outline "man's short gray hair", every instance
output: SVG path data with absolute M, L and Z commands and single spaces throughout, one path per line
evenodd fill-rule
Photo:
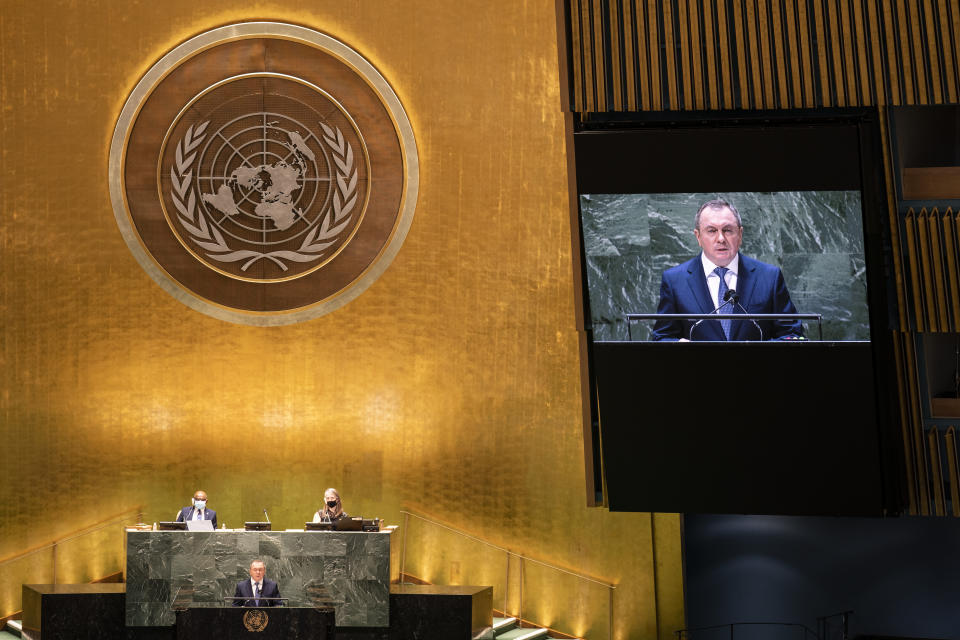
M 717 210 L 727 208 L 731 211 L 736 219 L 738 227 L 742 227 L 741 217 L 735 206 L 725 200 L 719 199 L 714 199 L 706 202 L 701 205 L 698 210 L 695 217 L 695 223 L 694 228 L 699 230 L 700 221 L 702 212 L 708 208 Z

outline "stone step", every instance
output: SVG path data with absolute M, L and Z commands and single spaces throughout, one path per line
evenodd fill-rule
M 517 627 L 495 636 L 496 640 L 545 640 L 549 637 L 547 629 L 541 628 L 521 628 Z
M 513 617 L 499 617 L 493 616 L 493 630 L 495 634 L 502 633 L 511 629 L 517 626 L 517 618 Z
M 8 620 L 0 633 L 0 640 L 7 638 L 22 638 L 22 620 Z

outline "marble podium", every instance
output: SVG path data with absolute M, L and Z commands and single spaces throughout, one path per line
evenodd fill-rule
M 195 607 L 227 607 L 238 582 L 249 578 L 248 570 L 251 560 L 263 559 L 267 567 L 267 577 L 278 582 L 281 594 L 290 607 L 333 608 L 337 627 L 389 627 L 389 592 L 390 532 L 281 531 L 267 532 L 217 530 L 213 532 L 157 531 L 128 531 L 125 618 L 127 627 L 172 626 L 176 621 L 175 611 Z

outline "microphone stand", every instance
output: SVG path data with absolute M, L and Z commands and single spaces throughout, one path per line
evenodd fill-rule
M 734 296 L 736 296 L 736 290 L 729 289 L 725 292 L 722 303 L 713 309 L 710 313 L 718 313 L 723 307 L 727 305 Z M 688 340 L 693 341 L 693 333 L 697 326 L 706 320 L 706 318 L 702 318 L 692 325 L 688 335 Z
M 735 290 L 731 289 L 726 293 L 730 294 L 730 298 L 733 300 L 734 304 L 742 310 L 745 315 L 750 313 L 740 304 L 739 299 L 739 295 Z M 760 337 L 760 341 L 763 342 L 763 337 L 762 330 L 759 324 L 752 318 L 748 318 L 758 330 Z

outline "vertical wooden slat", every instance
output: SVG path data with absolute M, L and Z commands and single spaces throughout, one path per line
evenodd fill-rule
M 588 84 L 583 76 L 582 56 L 584 49 L 581 37 L 580 5 L 579 0 L 569 0 L 571 45 L 572 49 L 571 56 L 573 71 L 573 106 L 576 111 L 581 112 L 585 111 L 585 102 L 583 94 Z
M 875 104 L 872 82 L 873 77 L 870 71 L 870 66 L 869 62 L 872 57 L 871 41 L 866 34 L 866 19 L 865 8 L 861 2 L 855 0 L 851 6 L 853 21 L 853 32 L 855 59 L 857 67 L 857 85 L 858 105 L 869 106 Z
M 581 110 L 587 112 L 596 111 L 595 106 L 594 93 L 596 85 L 593 74 L 593 57 L 592 36 L 589 4 L 591 0 L 575 0 L 579 29 L 581 70 L 577 77 L 583 77 L 584 86 L 581 95 L 582 99 Z
M 942 93 L 940 61 L 941 56 L 938 46 L 939 39 L 935 22 L 935 1 L 923 0 L 924 12 L 924 22 L 920 27 L 926 34 L 927 50 L 924 52 L 928 60 L 928 70 L 932 92 L 930 98 L 934 104 L 942 104 Z
M 921 280 L 923 288 L 925 323 L 929 331 L 939 331 L 934 282 L 934 276 L 931 261 L 931 244 L 929 236 L 929 214 L 924 207 L 917 216 L 917 233 L 918 259 L 921 269 Z
M 729 17 L 725 0 L 716 0 L 717 16 L 717 24 L 720 46 L 720 58 L 717 62 L 721 69 L 721 77 L 723 88 L 723 100 L 720 108 L 735 109 L 735 99 L 733 91 L 733 87 L 735 74 L 734 69 L 734 62 L 737 58 L 737 53 L 731 47 L 731 41 L 728 33 Z
M 767 104 L 765 87 L 766 81 L 764 74 L 764 65 L 767 61 L 766 53 L 763 49 L 763 42 L 760 30 L 760 17 L 758 13 L 755 0 L 746 0 L 746 9 L 744 13 L 747 21 L 745 31 L 747 31 L 750 56 L 747 62 L 750 66 L 750 73 L 749 77 L 752 82 L 752 104 L 754 109 L 765 109 Z
M 917 515 L 919 499 L 918 494 L 917 469 L 917 458 L 914 439 L 911 431 L 910 408 L 911 400 L 907 371 L 905 364 L 905 343 L 911 339 L 907 334 L 900 332 L 893 332 L 895 366 L 899 399 L 899 406 L 901 435 L 905 460 L 906 486 L 908 501 L 908 514 Z
M 653 110 L 658 111 L 664 108 L 662 100 L 662 85 L 663 79 L 661 71 L 660 54 L 660 43 L 657 25 L 657 8 L 660 3 L 656 0 L 647 0 L 648 51 L 650 56 L 651 98 L 651 106 Z
M 647 29 L 647 14 L 644 0 L 637 0 L 635 7 L 635 23 L 638 63 L 638 77 L 639 87 L 638 108 L 642 110 L 647 109 L 652 109 L 652 100 L 650 86 L 651 60 L 649 52 L 649 33 Z
M 628 111 L 638 111 L 638 94 L 639 80 L 637 76 L 639 58 L 637 47 L 637 33 L 633 0 L 624 0 L 622 4 L 623 12 L 623 21 L 624 45 L 623 49 L 625 73 L 625 106 Z
M 846 87 L 843 79 L 844 75 L 843 52 L 843 36 L 839 21 L 837 1 L 827 1 L 824 16 L 824 30 L 827 43 L 827 61 L 829 66 L 831 81 L 830 94 L 835 97 L 834 106 L 842 107 L 847 106 L 847 98 Z
M 944 247 L 943 252 L 946 259 L 947 284 L 949 291 L 951 318 L 949 330 L 960 333 L 960 235 L 960 217 L 952 215 L 952 211 L 949 207 L 942 217 L 942 225 L 944 233 Z
M 799 34 L 798 45 L 800 49 L 802 65 L 802 77 L 806 79 L 803 89 L 804 93 L 802 106 L 806 108 L 812 108 L 816 106 L 817 86 L 816 76 L 814 71 L 817 61 L 812 53 L 813 34 L 809 28 L 813 19 L 809 12 L 808 0 L 795 0 L 798 12 L 798 22 Z
M 774 75 L 770 43 L 771 37 L 767 6 L 770 0 L 754 0 L 754 19 L 757 48 L 760 54 L 760 66 L 761 90 L 757 93 L 761 95 L 763 108 L 770 109 L 776 108 L 776 79 Z
M 667 98 L 668 104 L 663 106 L 668 110 L 674 110 L 679 108 L 678 99 L 678 78 L 673 21 L 673 15 L 671 2 L 667 0 L 660 3 L 662 15 L 662 27 L 663 41 L 662 45 L 663 63 L 666 68 L 666 76 L 664 80 L 667 84 Z
M 911 60 L 914 77 L 914 85 L 917 97 L 917 104 L 928 104 L 927 77 L 925 52 L 922 39 L 920 11 L 922 0 L 915 0 L 915 2 L 904 3 L 909 20 L 909 36 L 912 47 L 911 52 Z
M 905 269 L 903 235 L 900 228 L 894 174 L 894 163 L 890 153 L 883 153 L 884 173 L 886 177 L 886 193 L 888 205 L 888 222 L 892 247 L 896 297 L 899 326 L 906 331 L 910 326 L 907 284 L 908 276 Z M 878 109 L 879 123 L 881 138 L 881 145 L 883 149 L 890 149 L 889 135 L 890 131 L 888 113 L 886 109 Z
M 609 2 L 607 14 L 608 27 L 606 35 L 610 45 L 611 56 L 609 74 L 612 98 L 608 108 L 617 111 L 624 111 L 624 98 L 623 100 L 625 82 L 624 73 L 624 60 L 622 43 L 622 26 L 619 13 L 621 2 Z
M 839 50 L 839 54 L 836 59 L 840 64 L 841 72 L 837 74 L 837 82 L 842 88 L 844 96 L 844 104 L 848 106 L 857 104 L 857 99 L 855 77 L 856 70 L 853 56 L 854 46 L 850 17 L 847 9 L 849 8 L 848 0 L 844 0 L 836 4 L 836 24 L 837 32 L 834 38 L 835 48 Z
M 827 54 L 828 48 L 826 40 L 825 22 L 821 4 L 818 0 L 813 0 L 814 33 L 810 36 L 816 40 L 817 58 L 815 63 L 819 72 L 820 83 L 819 87 L 821 103 L 813 106 L 835 106 L 831 100 L 830 79 L 830 70 L 827 61 Z
M 674 21 L 679 27 L 675 35 L 680 54 L 678 69 L 678 109 L 693 109 L 694 107 L 689 30 L 690 26 L 686 0 L 678 0 L 674 17 Z
M 608 110 L 607 97 L 606 72 L 604 49 L 604 34 L 603 29 L 604 19 L 601 0 L 592 0 L 592 42 L 594 66 L 594 76 L 596 83 L 595 97 L 596 101 L 596 111 L 603 112 Z
M 900 81 L 901 75 L 899 70 L 894 27 L 895 14 L 891 4 L 892 0 L 882 0 L 882 11 L 880 16 L 880 23 L 884 26 L 880 37 L 884 37 L 886 54 L 885 59 L 886 64 L 885 73 L 885 85 L 890 88 L 888 92 L 890 99 L 888 104 L 895 105 L 903 104 L 903 88 Z
M 928 456 L 930 463 L 930 475 L 933 488 L 934 515 L 938 516 L 942 516 L 946 515 L 945 501 L 943 487 L 943 467 L 940 452 L 939 431 L 935 428 L 931 428 L 927 433 Z
M 707 93 L 708 97 L 705 106 L 710 109 L 719 109 L 723 104 L 723 99 L 720 93 L 718 80 L 721 74 L 719 59 L 717 55 L 716 44 L 719 39 L 719 27 L 715 21 L 716 0 L 705 0 L 705 5 L 702 9 L 703 29 L 703 40 L 704 44 L 702 55 L 704 56 L 706 71 Z
M 931 264 L 933 287 L 931 295 L 935 300 L 938 326 L 940 331 L 948 331 L 947 314 L 948 303 L 946 295 L 944 265 L 945 261 L 941 249 L 940 215 L 937 208 L 933 208 L 928 214 L 928 228 L 930 252 L 928 260 Z
M 886 78 L 884 74 L 884 62 L 881 49 L 881 40 L 883 35 L 879 30 L 877 11 L 877 3 L 872 0 L 865 0 L 866 12 L 864 29 L 865 33 L 864 39 L 870 48 L 870 58 L 872 62 L 872 72 L 866 81 L 871 84 L 876 106 L 886 106 L 886 97 L 884 89 L 886 82 Z
M 904 2 L 895 2 L 894 4 L 899 36 L 898 44 L 900 45 L 900 69 L 904 92 L 904 104 L 911 105 L 916 104 L 915 76 L 913 71 L 912 52 L 910 45 L 910 36 L 909 19 Z
M 784 30 L 786 34 L 783 45 L 783 55 L 785 60 L 789 61 L 789 71 L 787 80 L 790 85 L 790 92 L 793 98 L 787 102 L 790 108 L 800 108 L 804 107 L 803 85 L 802 81 L 803 71 L 801 49 L 798 45 L 797 0 L 782 0 L 785 16 Z
M 706 90 L 709 86 L 708 75 L 704 75 L 704 64 L 705 52 L 702 45 L 704 41 L 701 26 L 703 19 L 699 0 L 687 0 L 688 23 L 689 27 L 688 31 L 690 52 L 690 63 L 691 71 L 687 75 L 691 80 L 693 89 L 692 108 L 699 110 L 707 109 Z M 691 101 L 688 97 L 689 104 Z
M 958 460 L 956 444 L 956 429 L 951 425 L 946 431 L 944 438 L 944 446 L 946 453 L 946 459 L 947 475 L 949 482 L 949 495 L 951 503 L 951 515 L 954 517 L 960 517 L 960 468 L 958 468 Z
M 919 510 L 920 515 L 930 515 L 929 468 L 927 462 L 927 450 L 924 442 L 921 413 L 919 405 L 919 385 L 914 340 L 908 335 L 903 342 L 906 348 L 905 359 L 906 375 L 908 382 L 908 396 L 900 399 L 907 402 L 910 412 L 910 435 L 913 442 L 913 448 L 916 454 L 916 463 Z
M 904 226 L 906 250 L 909 267 L 909 271 L 916 331 L 923 332 L 926 327 L 923 298 L 923 290 L 921 286 L 920 268 L 917 245 L 917 216 L 912 208 L 905 214 Z
M 755 24 L 752 0 L 744 0 L 740 9 L 740 26 L 739 40 L 743 42 L 745 55 L 742 61 L 744 66 L 747 94 L 744 104 L 748 108 L 758 109 L 762 107 L 762 96 L 759 55 L 757 49 Z
M 775 107 L 780 109 L 793 107 L 790 98 L 790 68 L 788 56 L 788 46 L 789 32 L 785 19 L 783 3 L 787 0 L 770 0 L 771 55 L 776 78 L 777 96 Z
M 735 45 L 735 51 L 730 52 L 737 75 L 736 79 L 739 90 L 734 100 L 739 100 L 739 105 L 732 103 L 734 108 L 753 108 L 748 85 L 749 65 L 749 51 L 747 47 L 747 36 L 744 32 L 743 8 L 739 0 L 732 0 L 732 12 L 729 16 L 728 29 L 728 36 Z
M 960 43 L 960 9 L 954 0 L 940 0 L 941 12 L 941 29 L 944 36 L 944 44 L 943 48 L 946 60 L 946 65 L 949 71 L 949 102 L 957 102 L 960 97 L 960 52 L 957 47 Z

